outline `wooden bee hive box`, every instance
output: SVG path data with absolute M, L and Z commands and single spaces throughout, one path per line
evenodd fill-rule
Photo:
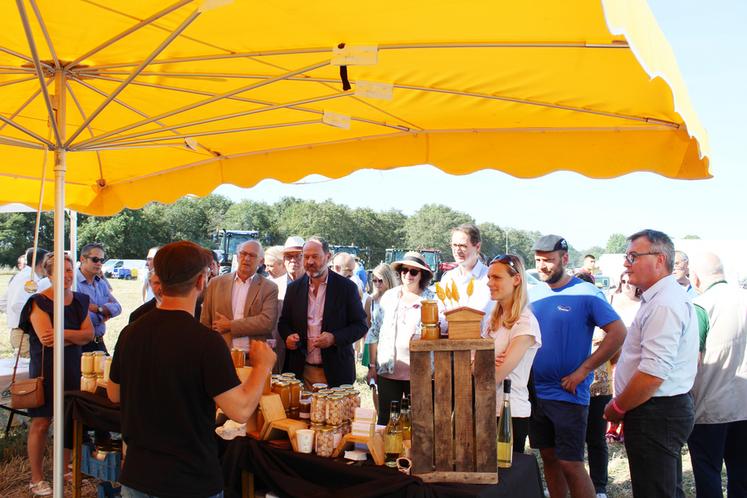
M 415 340 L 410 342 L 411 368 L 412 459 L 413 463 L 412 473 L 427 482 L 454 482 L 484 484 L 498 483 L 496 445 L 496 394 L 494 356 L 494 342 L 489 339 L 436 340 Z M 474 373 L 470 363 L 474 352 Z
M 485 312 L 466 307 L 460 307 L 446 311 L 444 314 L 448 323 L 448 338 L 461 340 L 464 339 L 481 339 L 481 322 Z

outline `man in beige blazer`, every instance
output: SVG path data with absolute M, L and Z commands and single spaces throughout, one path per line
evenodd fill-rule
M 216 277 L 211 280 L 205 293 L 200 321 L 204 324 L 222 335 L 228 347 L 248 351 L 250 339 L 266 340 L 271 338 L 278 318 L 278 287 L 274 282 L 260 275 L 256 271 L 263 257 L 262 245 L 254 239 L 240 245 L 237 249 L 238 267 L 236 271 Z

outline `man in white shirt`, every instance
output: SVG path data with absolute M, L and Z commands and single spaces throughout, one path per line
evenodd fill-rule
M 677 250 L 675 253 L 673 270 L 673 274 L 678 283 L 685 288 L 688 294 L 692 298 L 698 297 L 698 291 L 692 284 L 689 278 L 690 271 L 689 266 L 689 258 L 687 254 L 682 251 Z
M 726 466 L 728 496 L 747 496 L 747 419 L 747 382 L 744 374 L 747 370 L 747 291 L 727 283 L 721 259 L 712 252 L 694 256 L 691 267 L 691 281 L 700 293 L 693 303 L 704 311 L 705 320 L 700 320 L 700 344 L 701 358 L 692 392 L 695 405 L 695 425 L 688 441 L 697 497 L 722 497 L 722 466 Z
M 624 421 L 625 440 L 634 497 L 683 497 L 681 450 L 692 430 L 694 421 L 694 404 L 690 392 L 696 375 L 698 354 L 698 325 L 695 308 L 689 296 L 672 274 L 674 263 L 674 245 L 665 233 L 653 230 L 644 230 L 629 236 L 624 265 L 631 284 L 642 289 L 640 309 L 629 329 L 615 373 L 615 396 L 605 408 L 605 419 L 614 422 Z
M 153 290 L 150 284 L 149 274 L 154 270 L 154 259 L 159 247 L 157 246 L 149 249 L 146 258 L 146 271 L 141 272 L 140 279 L 143 283 L 142 294 L 144 303 L 145 303 L 151 300 L 155 297 Z
M 7 323 L 10 330 L 11 345 L 15 349 L 21 348 L 21 356 L 29 357 L 29 347 L 28 336 L 21 342 L 23 331 L 18 327 L 21 311 L 31 295 L 42 291 L 50 287 L 51 283 L 44 273 L 43 264 L 47 251 L 38 247 L 36 251 L 36 261 L 32 262 L 34 254 L 33 248 L 29 248 L 26 253 L 26 266 L 10 280 L 6 293 L 7 309 Z M 26 287 L 26 283 L 32 281 L 36 283 L 36 289 Z
M 488 267 L 480 259 L 481 235 L 478 227 L 473 224 L 464 224 L 452 229 L 451 240 L 451 246 L 454 259 L 459 265 L 445 273 L 440 282 L 441 287 L 451 289 L 452 283 L 456 283 L 460 298 L 454 307 L 465 306 L 485 312 L 483 319 L 483 329 L 489 318 L 490 312 L 493 306 L 493 302 L 490 298 L 490 292 L 487 285 L 488 279 Z M 467 288 L 471 280 L 474 280 L 472 295 L 468 297 Z M 446 306 L 453 306 L 447 299 Z M 435 273 L 438 269 L 432 269 Z
M 241 244 L 237 250 L 239 264 L 236 271 L 213 278 L 207 288 L 200 318 L 200 322 L 222 335 L 228 347 L 248 351 L 250 339 L 270 339 L 278 318 L 278 287 L 273 281 L 262 276 L 256 271 L 263 256 L 262 246 L 257 240 L 250 240 Z

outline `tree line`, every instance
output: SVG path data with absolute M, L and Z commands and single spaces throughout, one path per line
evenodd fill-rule
M 369 208 L 353 208 L 328 200 L 320 202 L 287 197 L 271 204 L 247 200 L 234 202 L 223 196 L 213 194 L 202 198 L 185 197 L 170 205 L 151 203 L 138 210 L 126 209 L 111 217 L 78 215 L 78 248 L 91 241 L 104 244 L 108 257 L 143 259 L 150 247 L 182 239 L 189 240 L 214 249 L 213 235 L 219 229 L 258 230 L 264 246 L 281 245 L 289 235 L 309 236 L 320 235 L 332 244 L 355 245 L 369 250 L 370 260 L 365 262 L 369 268 L 383 260 L 386 249 L 390 247 L 416 249 L 434 248 L 441 250 L 445 261 L 451 261 L 450 229 L 462 223 L 475 223 L 474 217 L 440 204 L 426 204 L 410 217 L 397 210 L 376 211 Z M 487 259 L 504 252 L 519 254 L 533 267 L 532 243 L 542 234 L 536 231 L 503 226 L 490 222 L 477 224 L 482 234 L 482 251 Z M 35 213 L 0 213 L 0 264 L 13 265 L 20 254 L 33 244 Z M 578 264 L 586 252 L 598 256 L 605 252 L 624 252 L 626 238 L 621 234 L 612 234 L 606 247 L 594 247 L 581 251 L 571 247 L 571 262 Z M 53 244 L 53 213 L 42 213 L 38 245 L 51 249 Z

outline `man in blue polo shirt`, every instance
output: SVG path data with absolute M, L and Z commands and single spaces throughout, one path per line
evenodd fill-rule
M 584 466 L 584 449 L 591 384 L 594 370 L 612 357 L 621 347 L 626 334 L 626 327 L 599 290 L 593 285 L 565 272 L 568 261 L 568 245 L 565 239 L 556 235 L 546 235 L 537 240 L 533 247 L 536 267 L 540 278 L 548 286 L 535 286 L 530 294 L 531 306 L 540 326 L 543 346 L 536 355 L 532 370 L 536 395 L 533 401 L 529 432 L 532 447 L 540 450 L 543 461 L 545 478 L 551 498 L 567 497 L 568 491 L 575 498 L 595 496 L 594 486 Z M 606 331 L 606 336 L 594 354 L 590 354 L 593 331 L 596 326 Z

